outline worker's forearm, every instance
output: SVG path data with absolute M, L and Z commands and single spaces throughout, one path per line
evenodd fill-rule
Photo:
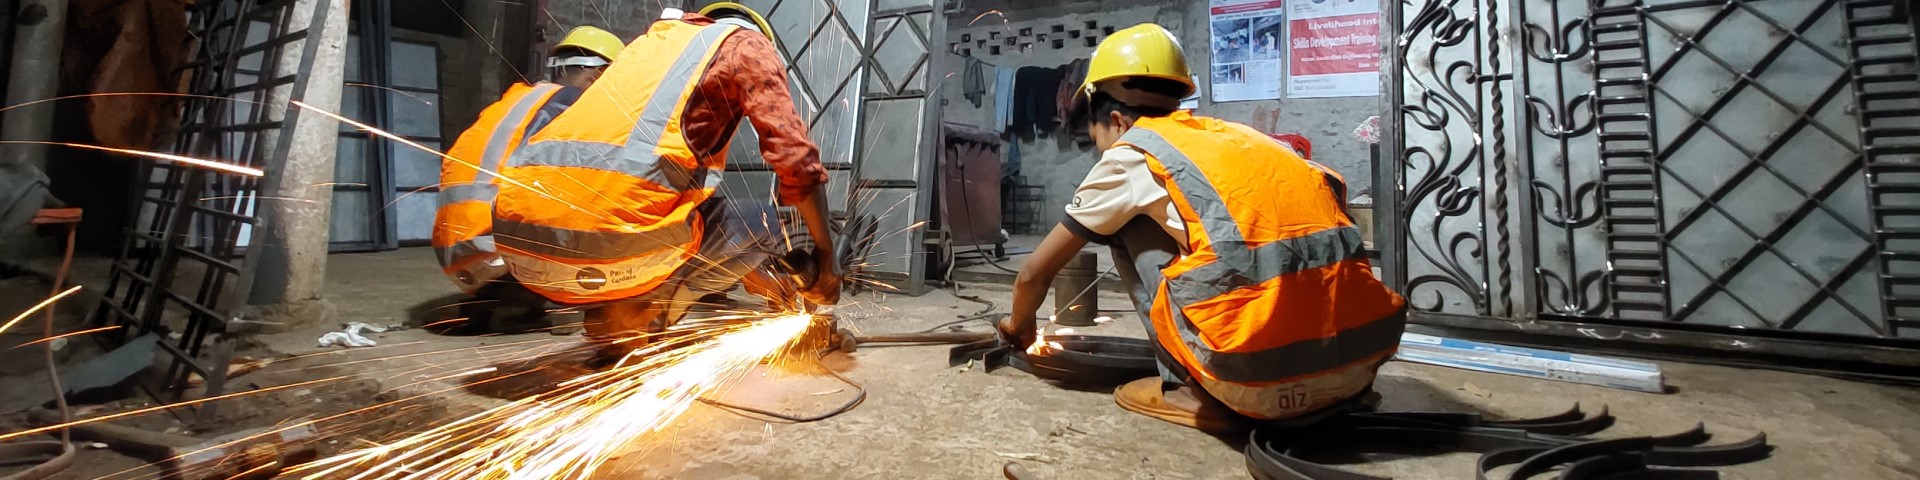
M 1086 241 L 1072 233 L 1064 225 L 1057 225 L 1042 241 L 1025 263 L 1015 280 L 1012 318 L 1020 328 L 1029 328 L 1037 322 L 1037 312 L 1053 280 L 1068 261 L 1086 245 Z
M 1045 298 L 1049 287 L 1057 273 L 1053 271 L 1042 272 L 1032 268 L 1023 268 L 1017 276 L 1013 286 L 1013 297 L 1011 314 L 1016 324 L 1025 327 L 1032 325 L 1037 321 L 1037 312 Z
M 834 239 L 831 232 L 829 205 L 825 185 L 820 185 L 803 200 L 794 205 L 806 226 L 815 246 L 816 254 L 837 261 Z

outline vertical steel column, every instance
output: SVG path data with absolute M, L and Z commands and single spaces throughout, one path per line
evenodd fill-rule
M 1384 47 L 1381 64 L 1385 95 L 1380 105 L 1381 127 L 1381 142 L 1371 148 L 1375 173 L 1374 187 L 1375 213 L 1378 225 L 1375 234 L 1375 248 L 1381 252 L 1379 265 L 1382 281 L 1391 288 L 1405 295 L 1409 294 L 1405 266 L 1407 251 L 1403 231 L 1411 213 L 1403 210 L 1400 199 L 1404 190 L 1404 167 L 1399 160 L 1405 148 L 1404 119 L 1401 111 L 1404 97 L 1404 56 L 1408 48 L 1408 41 L 1403 40 L 1403 10 L 1409 6 L 1402 2 L 1383 3 L 1379 45 Z
M 17 29 L 14 38 L 6 104 L 14 107 L 0 114 L 0 140 L 39 142 L 50 140 L 55 106 L 49 103 L 22 105 L 31 102 L 52 98 L 57 94 L 60 81 L 60 67 L 68 0 L 29 0 L 22 2 L 16 14 Z M 14 163 L 30 165 L 41 171 L 46 169 L 48 145 L 32 144 L 0 144 L 0 163 Z

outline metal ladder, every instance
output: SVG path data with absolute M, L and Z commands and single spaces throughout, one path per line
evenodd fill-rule
M 1650 102 L 1649 69 L 1641 1 L 1637 0 L 1605 1 L 1593 9 L 1590 18 L 1595 65 L 1596 107 L 1600 164 L 1599 193 L 1605 229 L 1608 266 L 1606 294 L 1615 318 L 1662 321 L 1668 314 L 1667 286 L 1664 273 L 1665 243 L 1660 208 L 1658 172 Z
M 124 326 L 106 342 L 112 347 L 140 340 L 169 356 L 167 371 L 157 385 L 139 381 L 139 386 L 161 404 L 186 400 L 196 375 L 204 384 L 202 399 L 222 395 L 234 342 L 233 320 L 246 303 L 258 257 L 241 244 L 243 230 L 261 223 L 252 213 L 263 186 L 258 178 L 237 177 L 179 164 L 148 162 L 138 169 L 134 190 L 136 214 L 128 228 L 92 321 L 99 325 Z M 314 2 L 308 24 L 295 26 L 289 19 L 297 0 L 271 0 L 258 3 L 200 0 L 188 9 L 193 58 L 176 72 L 190 80 L 188 91 L 196 95 L 182 102 L 182 124 L 175 140 L 176 153 L 278 172 L 295 136 L 283 133 L 270 145 L 263 132 L 291 132 L 295 121 L 290 109 L 273 120 L 267 108 L 255 107 L 240 115 L 224 98 L 264 105 L 274 88 L 290 86 L 296 101 L 310 76 L 318 42 L 300 42 L 324 20 L 332 2 Z M 212 421 L 217 403 L 207 403 L 193 408 L 199 422 Z M 259 72 L 249 73 L 234 60 L 252 54 L 260 57 Z M 298 62 L 293 70 L 279 68 L 283 56 Z M 251 19 L 282 19 L 272 22 Z
M 1920 66 L 1920 55 L 1916 55 L 1915 30 L 1908 13 L 1892 0 L 1845 0 L 1845 10 L 1856 112 L 1859 121 L 1879 263 L 1882 306 L 1890 337 L 1898 335 L 1899 328 L 1920 328 L 1920 76 L 1913 71 Z

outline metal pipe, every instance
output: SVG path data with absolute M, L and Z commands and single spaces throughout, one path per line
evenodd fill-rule
M 969 343 L 993 338 L 993 332 L 929 332 L 927 333 L 905 333 L 887 334 L 853 335 L 857 342 L 861 344 L 874 343 Z
M 27 103 L 51 98 L 57 95 L 66 15 L 68 10 L 68 0 L 27 0 L 22 2 L 16 16 L 17 27 L 14 43 L 6 97 L 6 105 L 21 105 L 0 114 L 0 140 L 16 142 L 43 142 L 51 140 L 54 105 L 50 103 L 23 105 Z M 48 145 L 15 143 L 0 146 L 0 163 L 27 164 L 44 171 L 47 164 Z
M 1064 266 L 1054 282 L 1054 303 L 1056 311 L 1052 323 L 1058 325 L 1080 327 L 1094 326 L 1098 308 L 1098 294 L 1092 290 L 1098 278 L 1096 253 L 1081 251 Z

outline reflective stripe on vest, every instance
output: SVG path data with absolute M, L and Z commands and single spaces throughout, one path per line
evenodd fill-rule
M 510 170 L 530 172 L 514 178 L 529 182 L 532 189 L 509 185 L 495 211 L 495 236 L 515 277 L 553 300 L 574 303 L 611 299 L 639 293 L 653 287 L 694 254 L 702 234 L 694 207 L 719 187 L 724 167 L 687 147 L 680 119 L 720 44 L 740 28 L 726 25 L 703 26 L 662 20 L 628 46 L 626 53 L 643 60 L 616 64 L 570 108 L 515 154 Z
M 1120 140 L 1148 154 L 1162 165 L 1196 216 L 1217 259 L 1166 279 L 1172 319 L 1183 345 L 1212 376 L 1221 381 L 1244 383 L 1272 381 L 1327 371 L 1396 347 L 1404 325 L 1400 322 L 1376 320 L 1322 339 L 1299 341 L 1274 348 L 1247 352 L 1224 352 L 1211 349 L 1181 309 L 1289 274 L 1325 267 L 1350 259 L 1366 258 L 1361 233 L 1351 225 L 1335 227 L 1250 248 L 1237 222 L 1213 184 L 1191 160 L 1156 131 L 1138 127 L 1130 129 Z
M 497 175 L 516 146 L 514 140 L 517 136 L 522 142 L 533 133 L 525 130 L 534 113 L 555 93 L 561 89 L 561 85 L 543 82 L 532 86 L 527 92 L 515 100 L 508 112 L 492 125 L 482 154 L 476 163 L 479 167 L 474 178 L 469 182 L 444 184 L 436 196 L 437 209 L 464 202 L 479 202 L 491 205 L 498 192 Z M 436 241 L 435 254 L 444 270 L 455 268 L 473 255 L 495 253 L 490 222 L 485 225 L 442 226 L 458 234 L 449 246 Z M 450 221 L 442 217 L 438 222 Z M 474 160 L 460 159 L 469 162 Z
M 511 143 L 518 133 L 523 145 L 525 140 L 534 132 L 520 132 L 532 118 L 532 114 L 550 97 L 562 87 L 557 84 L 544 82 L 535 85 L 532 91 L 516 103 L 501 123 L 502 127 L 509 125 L 521 128 L 496 128 L 490 137 L 481 164 L 483 174 L 489 172 L 497 173 L 511 153 L 513 147 L 519 147 Z
M 444 206 L 460 202 L 472 201 L 491 202 L 498 193 L 498 185 L 491 183 L 472 182 L 445 186 L 436 194 L 438 205 Z
M 615 172 L 639 178 L 680 191 L 717 188 L 723 169 L 690 169 L 671 161 L 663 161 L 656 153 L 660 137 L 674 116 L 685 105 L 685 93 L 707 62 L 706 53 L 738 27 L 714 26 L 701 29 L 669 67 L 634 124 L 625 145 L 569 141 L 548 141 L 529 144 L 515 166 L 581 167 Z M 665 247 L 681 246 L 694 240 L 690 224 L 664 225 L 652 231 L 635 233 L 587 231 L 496 220 L 495 232 L 514 237 L 510 242 L 514 247 L 535 254 L 585 259 L 620 259 L 642 254 Z
M 664 248 L 679 248 L 693 241 L 692 231 L 685 228 L 663 228 L 658 231 L 629 233 L 625 232 L 588 231 L 539 226 L 506 219 L 495 219 L 495 230 L 517 249 L 543 256 L 590 260 L 617 260 Z

